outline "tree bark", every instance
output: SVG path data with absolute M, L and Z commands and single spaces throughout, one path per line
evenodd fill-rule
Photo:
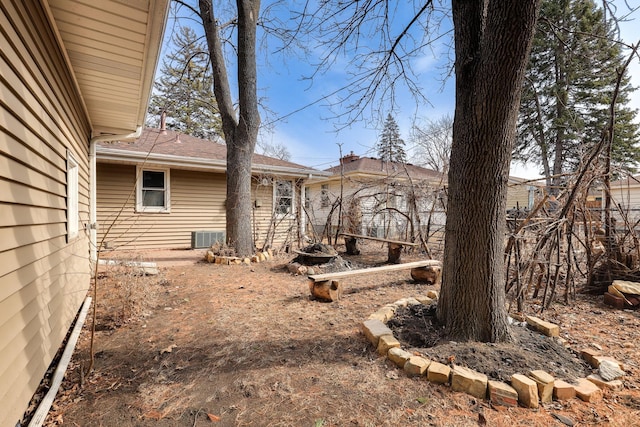
M 498 0 L 472 1 L 454 0 L 452 4 L 455 42 L 456 104 L 450 167 L 448 178 L 449 190 L 442 288 L 438 309 L 438 319 L 445 324 L 446 332 L 451 339 L 491 342 L 506 341 L 510 339 L 505 303 L 503 254 L 505 234 L 507 182 L 512 149 L 515 141 L 517 116 L 524 75 L 529 55 L 539 7 L 539 0 Z
M 260 121 L 257 101 L 256 31 L 260 0 L 237 0 L 238 20 L 237 36 L 238 40 L 237 50 L 238 68 L 238 114 L 234 109 L 219 30 L 211 0 L 199 0 L 200 14 L 202 19 L 212 64 L 214 79 L 214 90 L 222 121 L 222 127 L 227 147 L 227 181 L 226 220 L 227 243 L 234 248 L 238 256 L 247 256 L 255 251 L 251 226 L 252 221 L 251 194 L 251 174 L 252 158 L 255 148 Z

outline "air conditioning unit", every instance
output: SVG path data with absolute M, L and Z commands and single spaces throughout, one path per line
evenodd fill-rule
M 211 247 L 215 242 L 225 243 L 225 231 L 193 231 L 191 234 L 191 249 L 206 248 Z

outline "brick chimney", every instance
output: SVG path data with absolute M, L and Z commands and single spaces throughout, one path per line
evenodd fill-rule
M 344 156 L 340 159 L 341 163 L 342 164 L 346 164 L 357 160 L 360 158 L 357 154 L 356 156 L 352 150 L 350 153 Z

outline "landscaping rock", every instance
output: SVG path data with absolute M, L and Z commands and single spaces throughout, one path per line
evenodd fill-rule
M 411 356 L 406 362 L 403 368 L 408 375 L 413 376 L 420 376 L 425 374 L 431 362 L 431 361 L 427 359 L 420 356 Z
M 605 381 L 600 375 L 596 374 L 591 374 L 586 378 L 593 383 L 601 389 L 607 389 L 616 391 L 623 389 L 623 384 L 621 380 L 617 380 Z
M 394 348 L 400 348 L 400 342 L 392 335 L 384 335 L 379 338 L 377 349 L 378 353 L 385 356 L 388 354 L 389 349 Z
M 610 356 L 596 356 L 594 357 L 595 363 L 595 368 L 599 368 L 602 362 L 606 360 L 609 361 L 613 362 L 618 365 L 618 366 L 621 370 L 625 370 L 624 369 L 623 363 Z
M 486 398 L 488 379 L 486 375 L 461 366 L 454 365 L 451 374 L 451 386 L 452 390 L 465 392 L 475 397 L 482 399 Z
M 392 304 L 395 305 L 397 307 L 406 307 L 408 304 L 408 300 L 407 298 L 403 298 L 401 299 L 396 301 Z
M 395 348 L 390 348 L 387 354 L 388 359 L 390 360 L 400 368 L 404 368 L 406 362 L 412 355 L 412 354 L 398 347 L 393 347 Z
M 375 319 L 371 319 L 364 321 L 361 325 L 362 331 L 369 341 L 377 348 L 380 337 L 386 335 L 392 335 L 393 337 L 393 333 L 382 321 Z
M 543 320 L 533 316 L 526 316 L 526 321 L 528 325 L 539 332 L 543 333 L 543 334 L 551 337 L 555 337 L 559 336 L 559 326 L 549 322 Z
M 582 349 L 580 353 L 582 358 L 590 365 L 595 368 L 597 368 L 599 364 L 599 362 L 595 359 L 601 354 L 599 350 L 587 348 L 588 349 Z
M 576 392 L 574 386 L 562 380 L 555 380 L 554 382 L 553 395 L 555 399 L 560 400 L 567 400 L 572 399 L 576 397 Z
M 537 386 L 538 392 L 538 396 L 541 402 L 546 403 L 551 402 L 553 397 L 554 384 L 555 378 L 543 370 L 534 370 L 529 373 L 529 377 L 535 381 Z
M 409 297 L 408 299 L 407 297 L 407 305 L 411 306 L 415 305 L 419 305 L 422 304 L 419 300 L 413 297 Z
M 416 298 L 421 304 L 425 305 L 429 305 L 435 302 L 435 300 L 425 295 L 426 296 L 417 296 Z
M 427 372 L 427 379 L 432 382 L 440 384 L 445 384 L 449 382 L 450 378 L 451 369 L 446 365 L 442 364 L 438 362 L 432 362 L 429 366 Z
M 507 384 L 502 382 L 489 380 L 488 383 L 488 389 L 490 401 L 495 405 L 510 406 L 518 406 L 518 393 L 514 388 Z
M 393 317 L 395 313 L 395 311 L 392 307 L 386 306 L 382 308 L 373 313 L 369 316 L 369 319 L 376 319 L 381 321 L 381 322 L 385 323 Z
M 576 393 L 577 397 L 586 402 L 591 402 L 596 401 L 602 398 L 602 392 L 599 387 L 590 381 L 585 378 L 577 379 L 578 384 L 574 386 Z
M 616 380 L 622 377 L 625 373 L 620 367 L 619 363 L 613 360 L 605 359 L 600 361 L 599 368 L 599 376 L 605 381 L 611 381 Z
M 538 408 L 539 404 L 538 391 L 536 382 L 524 375 L 518 374 L 514 374 L 511 378 L 511 384 L 518 394 L 518 400 L 524 407 L 531 408 Z
M 604 304 L 605 304 L 614 308 L 621 310 L 623 309 L 628 305 L 623 297 L 617 296 L 612 294 L 608 292 L 605 292 L 604 295 L 603 300 Z

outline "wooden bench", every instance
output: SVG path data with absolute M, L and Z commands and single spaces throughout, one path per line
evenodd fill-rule
M 388 258 L 387 262 L 394 264 L 399 264 L 401 255 L 402 248 L 406 246 L 417 247 L 419 243 L 400 241 L 368 236 L 348 233 L 340 233 L 344 237 L 346 249 L 346 253 L 350 255 L 357 255 L 361 253 L 357 247 L 357 240 L 360 239 L 383 242 L 388 244 Z
M 309 280 L 309 287 L 311 295 L 319 299 L 329 301 L 335 301 L 340 299 L 343 289 L 340 279 L 352 276 L 410 269 L 418 269 L 426 267 L 441 267 L 441 262 L 438 260 L 424 260 L 400 264 L 388 265 L 377 267 L 367 268 L 330 273 L 312 275 L 308 276 Z M 437 275 L 439 276 L 439 270 Z

